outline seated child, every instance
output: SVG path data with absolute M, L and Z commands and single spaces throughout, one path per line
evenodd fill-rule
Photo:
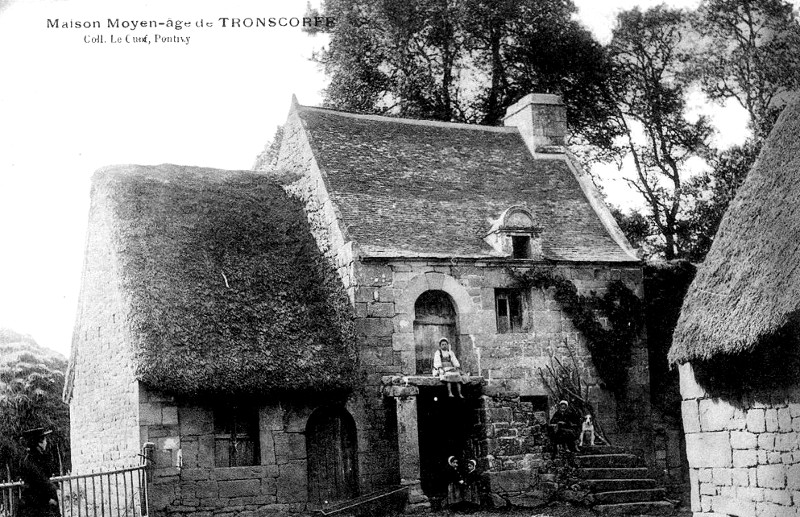
M 452 386 L 455 386 L 455 390 L 459 398 L 463 398 L 460 387 L 462 380 L 459 368 L 460 364 L 454 353 L 450 349 L 449 341 L 445 338 L 439 340 L 439 350 L 435 351 L 433 362 L 433 375 L 438 376 L 441 380 L 447 384 L 448 393 L 449 397 L 454 397 Z

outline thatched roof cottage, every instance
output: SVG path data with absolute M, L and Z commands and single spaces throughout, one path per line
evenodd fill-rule
M 680 367 L 683 418 L 692 483 L 692 508 L 696 515 L 797 515 L 800 510 L 800 278 L 800 209 L 797 202 L 800 186 L 800 104 L 785 108 L 748 176 L 725 215 L 711 250 L 687 293 L 668 359 Z
M 535 270 L 559 277 L 577 294 L 606 293 L 613 282 L 642 298 L 641 265 L 589 180 L 565 151 L 565 108 L 555 95 L 529 95 L 508 110 L 505 127 L 489 127 L 353 114 L 292 104 L 274 166 L 250 173 L 171 166 L 107 168 L 95 175 L 85 270 L 67 396 L 71 400 L 77 468 L 94 468 L 131 458 L 145 441 L 156 444 L 153 510 L 167 514 L 301 511 L 397 485 L 406 487 L 411 503 L 422 504 L 445 493 L 449 456 L 475 460 L 484 488 L 510 496 L 535 487 L 542 459 L 542 424 L 554 402 L 539 373 L 555 357 L 575 366 L 608 437 L 642 452 L 654 463 L 646 348 L 640 336 L 633 336 L 621 386 L 608 386 L 601 377 L 586 340 L 551 289 L 524 284 L 518 275 Z M 442 382 L 431 374 L 433 354 L 442 337 L 450 340 L 464 371 L 464 400 L 449 400 Z
M 287 196 L 281 187 L 262 174 L 176 166 L 126 166 L 104 168 L 93 176 L 86 259 L 65 397 L 71 404 L 74 469 L 78 472 L 131 464 L 145 442 L 155 443 L 156 464 L 173 472 L 204 472 L 203 496 L 209 509 L 230 504 L 224 493 L 236 494 L 242 507 L 271 504 L 306 485 L 306 469 L 279 446 L 296 438 L 284 427 L 279 401 L 290 398 L 313 403 L 311 410 L 336 411 L 356 381 L 357 355 L 353 331 L 352 311 L 337 274 L 318 251 L 301 204 Z M 197 480 L 197 473 L 152 492 L 152 507 L 162 509 Z M 264 414 L 279 423 L 268 427 Z

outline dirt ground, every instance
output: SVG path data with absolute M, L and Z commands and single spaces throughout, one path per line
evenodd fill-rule
M 404 516 L 417 517 L 596 517 L 599 515 L 588 508 L 577 506 L 562 502 L 554 502 L 542 507 L 536 508 L 515 508 L 491 510 L 482 510 L 471 512 L 466 512 L 445 510 L 433 512 L 432 511 L 403 514 Z M 691 511 L 683 509 L 679 509 L 674 512 L 671 517 L 691 517 Z M 633 517 L 649 517 L 647 516 L 630 516 Z

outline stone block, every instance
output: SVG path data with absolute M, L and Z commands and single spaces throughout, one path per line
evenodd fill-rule
M 536 482 L 530 470 L 507 470 L 498 472 L 489 472 L 484 474 L 489 485 L 491 492 L 498 493 L 517 493 L 526 491 Z
M 699 402 L 699 412 L 700 424 L 702 431 L 720 431 L 725 430 L 733 416 L 734 412 L 734 407 L 718 398 L 712 399 L 701 399 Z
M 763 433 L 758 435 L 758 439 L 757 440 L 758 444 L 758 448 L 771 451 L 775 449 L 775 433 Z
M 700 484 L 699 477 L 699 470 L 694 468 L 689 468 L 690 490 L 690 497 L 691 507 L 692 511 L 696 512 L 700 511 L 700 501 L 699 488 Z
M 788 506 L 792 504 L 792 500 L 791 496 L 789 492 L 785 490 L 774 490 L 768 489 L 764 491 L 764 497 L 766 501 L 781 505 Z
M 713 468 L 703 468 L 698 470 L 698 481 L 701 483 L 711 483 L 713 479 Z
M 213 432 L 213 419 L 211 413 L 204 409 L 194 406 L 181 406 L 178 411 L 179 415 L 181 434 L 187 436 L 206 434 Z
M 683 399 L 694 399 L 704 397 L 706 394 L 705 390 L 696 382 L 692 368 L 690 363 L 684 363 L 679 366 L 678 371 L 679 369 L 680 392 Z
M 139 403 L 139 421 L 140 425 L 161 425 L 162 421 L 161 412 L 161 403 Z
M 698 405 L 698 401 L 694 399 L 690 399 L 682 401 L 681 406 L 681 412 L 684 430 L 687 433 L 695 433 L 700 431 L 700 421 Z
M 718 486 L 728 486 L 732 485 L 732 469 L 728 468 L 713 468 L 713 483 Z
M 783 433 L 792 431 L 792 418 L 791 413 L 789 407 L 785 408 L 781 408 L 777 410 L 778 424 L 778 431 Z
M 278 503 L 284 503 L 305 502 L 307 498 L 307 482 L 306 461 L 287 463 L 280 466 L 279 473 L 277 480 L 277 499 Z
M 394 302 L 375 302 L 367 305 L 367 316 L 372 317 L 390 317 L 394 316 Z
M 734 468 L 732 471 L 732 481 L 734 486 L 743 487 L 748 487 L 749 483 L 748 469 L 744 468 Z M 734 461 L 735 464 L 735 458 Z
M 758 458 L 757 451 L 751 450 L 733 450 L 733 466 L 739 468 L 744 468 L 753 467 L 758 464 Z
M 243 497 L 256 495 L 260 493 L 260 479 L 238 479 L 236 480 L 222 480 L 218 482 L 219 498 L 223 499 L 226 498 Z
M 731 444 L 734 449 L 755 449 L 757 445 L 759 435 L 747 432 L 739 431 L 731 431 Z
M 732 466 L 732 449 L 729 437 L 729 432 L 718 432 L 696 433 L 686 435 L 686 449 L 690 467 L 698 468 L 707 467 L 728 467 Z
M 768 432 L 778 432 L 778 421 L 777 410 L 773 408 L 769 408 L 765 410 L 765 430 Z
M 754 433 L 762 433 L 766 430 L 765 415 L 765 410 L 761 408 L 752 408 L 747 411 L 747 415 L 746 419 L 747 423 L 747 430 Z
M 757 468 L 757 486 L 764 488 L 786 488 L 786 466 L 782 465 L 759 465 Z
M 726 516 L 730 516 L 734 515 L 738 517 L 757 517 L 755 502 L 743 500 L 739 498 L 721 497 L 714 498 L 713 510 L 718 514 Z
M 788 489 L 800 491 L 800 463 L 794 465 L 790 465 L 786 467 L 788 485 Z M 797 502 L 800 503 L 800 501 Z
M 179 422 L 178 417 L 178 408 L 174 406 L 166 406 L 166 405 L 162 407 L 162 425 L 178 425 Z

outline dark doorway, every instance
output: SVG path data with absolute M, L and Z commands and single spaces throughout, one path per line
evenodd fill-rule
M 433 356 L 438 347 L 438 343 L 441 338 L 446 338 L 450 341 L 451 349 L 459 360 L 462 360 L 457 340 L 456 321 L 456 313 L 452 302 L 448 294 L 438 289 L 421 293 L 415 304 L 415 313 L 414 328 L 416 359 L 416 373 L 422 375 L 430 375 L 432 372 Z
M 426 496 L 433 498 L 446 497 L 448 484 L 452 479 L 452 469 L 448 464 L 448 458 L 453 455 L 461 462 L 470 459 L 477 459 L 476 448 L 476 418 L 479 400 L 473 396 L 463 399 L 449 398 L 443 384 L 441 387 L 421 387 L 417 397 L 418 409 L 418 425 L 420 457 L 421 487 Z
M 358 496 L 357 453 L 357 440 L 355 424 L 351 415 L 343 407 L 326 407 L 318 409 L 310 416 L 306 428 L 306 440 L 308 464 L 308 493 L 310 502 L 322 504 L 347 499 Z

